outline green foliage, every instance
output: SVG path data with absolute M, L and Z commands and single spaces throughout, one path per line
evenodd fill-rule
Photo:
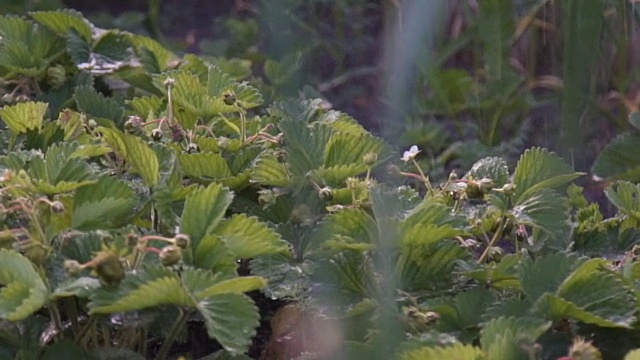
M 186 268 L 180 277 L 174 272 L 158 265 L 145 268 L 140 273 L 127 277 L 116 292 L 101 288 L 91 296 L 90 313 L 109 313 L 136 310 L 163 305 L 171 305 L 196 309 L 204 317 L 209 336 L 216 338 L 231 353 L 241 353 L 246 351 L 258 323 L 258 313 L 252 302 L 241 293 L 264 287 L 263 282 L 247 278 L 222 283 L 212 272 Z
M 29 18 L 0 15 L 0 72 L 2 88 L 0 171 L 0 356 L 23 354 L 53 358 L 65 353 L 80 357 L 166 357 L 175 342 L 188 341 L 184 330 L 200 327 L 225 350 L 209 358 L 240 355 L 256 347 L 257 331 L 267 307 L 285 301 L 301 308 L 299 318 L 284 318 L 285 329 L 278 334 L 278 313 L 272 315 L 272 344 L 282 343 L 280 336 L 300 338 L 304 353 L 286 356 L 331 358 L 360 351 L 396 355 L 400 358 L 525 359 L 557 357 L 553 349 L 569 347 L 559 334 L 604 336 L 613 330 L 631 338 L 637 331 L 638 291 L 639 193 L 636 181 L 635 135 L 624 135 L 603 151 L 593 170 L 608 181 L 604 193 L 617 212 L 612 218 L 572 183 L 582 175 L 555 153 L 536 147 L 524 151 L 514 168 L 510 154 L 494 152 L 501 118 L 517 118 L 532 105 L 523 95 L 523 78 L 508 65 L 514 36 L 523 25 L 514 21 L 515 4 L 499 0 L 482 2 L 473 31 L 460 40 L 481 48 L 482 79 L 458 69 L 442 70 L 436 65 L 418 69 L 417 89 L 428 83 L 436 90 L 425 113 L 478 116 L 482 143 L 475 147 L 460 143 L 437 158 L 443 147 L 413 148 L 405 153 L 373 134 L 343 112 L 327 109 L 324 99 L 307 99 L 308 87 L 298 100 L 279 100 L 308 60 L 308 53 L 277 54 L 246 60 L 187 55 L 181 58 L 154 39 L 118 30 L 98 30 L 77 11 L 32 11 Z M 462 164 L 465 174 L 440 180 L 456 151 L 465 151 L 479 161 Z M 326 323 L 344 330 L 333 345 L 309 343 Z M 257 37 L 260 24 L 246 20 L 227 23 L 234 33 Z M 567 73 L 565 108 L 571 110 L 571 93 L 578 85 L 576 71 Z M 246 54 L 249 38 L 244 43 L 227 44 L 227 51 Z M 351 5 L 342 4 L 331 11 L 346 18 Z M 334 62 L 344 60 L 324 42 Z M 250 71 L 263 68 L 267 84 Z M 567 27 L 580 25 L 571 16 Z
M 40 102 L 26 102 L 10 106 L 6 106 L 0 109 L 0 116 L 4 122 L 14 135 L 27 132 L 30 130 L 38 129 L 42 126 L 43 118 L 47 110 L 47 104 Z
M 0 293 L 0 318 L 12 321 L 22 320 L 30 316 L 44 305 L 48 297 L 48 291 L 44 283 L 28 259 L 13 251 L 8 251 L 3 248 L 0 252 L 0 261 L 2 261 L 3 266 L 0 272 L 0 283 L 3 287 Z

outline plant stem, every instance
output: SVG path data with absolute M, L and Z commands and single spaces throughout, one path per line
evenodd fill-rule
M 80 326 L 78 322 L 79 316 L 76 301 L 74 297 L 66 298 L 64 302 L 66 312 L 71 324 L 72 331 L 74 336 L 77 336 L 80 331 Z
M 185 310 L 181 309 L 179 315 L 169 333 L 158 352 L 156 358 L 161 360 L 166 358 L 167 353 L 179 333 L 185 325 L 191 313 Z
M 59 310 L 58 311 L 57 305 L 54 301 L 50 301 L 48 305 L 49 311 L 56 328 L 57 332 L 56 338 L 61 340 L 63 336 L 62 331 L 63 333 L 63 327 Z
M 429 194 L 432 195 L 434 194 L 432 186 L 431 186 L 429 178 L 426 176 L 417 162 L 414 157 L 412 160 L 418 171 L 421 177 L 423 182 L 424 182 L 426 187 Z
M 79 333 L 76 338 L 77 343 L 82 345 L 83 342 L 85 337 L 90 333 L 90 329 L 94 328 L 98 318 L 96 315 L 91 315 L 88 320 L 84 327 L 83 327 Z
M 506 226 L 507 222 L 507 217 L 503 216 L 500 221 L 498 229 L 497 229 L 492 238 L 490 242 L 478 260 L 478 263 L 483 263 L 486 259 L 488 256 L 490 250 L 494 245 L 497 241 L 499 239 L 502 237 L 502 234 Z

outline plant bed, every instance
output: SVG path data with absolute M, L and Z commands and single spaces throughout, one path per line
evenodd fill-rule
M 574 181 L 584 176 L 555 153 L 536 147 L 523 151 L 514 167 L 498 156 L 481 158 L 460 175 L 453 173 L 437 183 L 424 171 L 418 146 L 397 150 L 344 113 L 330 109 L 322 99 L 307 98 L 265 102 L 262 93 L 276 90 L 250 76 L 250 64 L 236 59 L 178 56 L 152 39 L 124 31 L 97 29 L 76 11 L 31 12 L 28 17 L 0 16 L 0 74 L 2 78 L 0 120 L 0 356 L 11 358 L 119 358 L 290 359 L 370 358 L 553 359 L 587 353 L 591 357 L 622 358 L 637 345 L 639 224 L 637 162 L 617 160 L 637 144 L 635 131 L 621 136 L 604 149 L 593 168 L 616 214 L 605 219 L 597 203 L 589 203 Z

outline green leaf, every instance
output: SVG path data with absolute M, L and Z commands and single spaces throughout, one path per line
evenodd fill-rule
M 159 163 L 155 152 L 149 147 L 145 141 L 138 137 L 127 133 L 121 133 L 122 139 L 126 148 L 126 154 L 125 158 L 142 177 L 147 185 L 151 187 L 157 185 L 159 178 Z
M 417 191 L 408 186 L 388 187 L 377 185 L 370 189 L 370 195 L 372 206 L 372 210 L 376 219 L 395 218 L 401 218 L 409 211 L 414 208 L 420 203 L 421 199 Z
M 231 89 L 235 82 L 228 74 L 223 72 L 218 66 L 212 65 L 208 67 L 207 87 L 207 91 L 208 95 L 213 97 L 220 96 L 226 91 Z
M 252 170 L 251 176 L 253 181 L 259 184 L 270 186 L 287 187 L 291 185 L 291 181 L 286 168 L 284 164 L 278 161 L 275 155 L 271 153 L 266 153 L 260 156 Z
M 600 326 L 613 327 L 630 327 L 635 321 L 635 301 L 630 291 L 621 281 L 605 271 L 609 264 L 605 259 L 590 259 L 584 263 L 565 280 L 557 291 L 557 295 L 563 299 L 572 303 L 580 309 L 587 312 L 588 316 L 567 315 L 587 323 L 593 323 Z
M 67 51 L 72 60 L 75 65 L 79 65 L 85 63 L 89 61 L 91 56 L 91 46 L 88 40 L 84 39 L 75 29 L 70 29 L 66 36 L 67 46 Z
M 162 99 L 156 96 L 144 96 L 142 97 L 135 97 L 127 102 L 127 105 L 131 108 L 133 113 L 143 118 L 143 119 L 150 118 L 158 117 L 161 110 L 163 108 L 162 103 Z
M 546 322 L 540 319 L 506 317 L 502 317 L 492 320 L 487 323 L 481 333 L 480 341 L 481 347 L 488 356 L 489 359 L 506 359 L 515 360 L 519 359 L 526 360 L 530 358 L 525 349 L 533 346 L 538 338 L 551 327 L 552 322 Z
M 93 183 L 94 176 L 88 163 L 79 158 L 72 156 L 79 147 L 75 141 L 70 143 L 58 143 L 51 146 L 47 151 L 44 157 L 38 156 L 30 160 L 28 173 L 31 178 L 37 192 L 52 195 L 70 191 L 85 185 Z
M 342 112 L 334 110 L 330 110 L 320 114 L 317 119 L 318 122 L 325 123 L 329 125 L 334 131 L 344 133 L 349 133 L 355 135 L 366 133 L 368 132 L 357 120 L 350 116 Z
M 108 98 L 96 91 L 92 86 L 84 85 L 75 88 L 74 95 L 73 95 L 79 110 L 97 118 L 102 118 L 112 120 L 118 122 L 122 119 L 124 112 L 123 106 L 117 101 L 110 97 Z
M 161 305 L 194 306 L 194 301 L 185 290 L 179 277 L 171 270 L 160 265 L 156 265 L 147 267 L 135 274 L 128 274 L 116 289 L 104 288 L 97 289 L 90 297 L 89 309 L 91 314 L 105 314 L 137 310 Z
M 224 281 L 223 277 L 210 271 L 198 270 L 188 267 L 183 268 L 181 275 L 171 269 L 157 264 L 141 268 L 134 273 L 129 273 L 117 288 L 101 288 L 92 293 L 89 305 L 90 314 L 104 314 L 136 310 L 165 305 L 194 308 L 204 317 L 209 336 L 216 339 L 227 351 L 241 353 L 247 351 L 259 322 L 259 313 L 252 301 L 240 292 L 252 289 L 265 284 L 258 278 L 252 277 L 246 279 L 240 278 Z
M 199 293 L 198 296 L 202 298 L 226 294 L 240 294 L 264 288 L 267 284 L 263 278 L 256 276 L 244 276 L 242 277 L 237 277 L 225 280 L 223 280 Z
M 453 304 L 456 310 L 459 325 L 461 329 L 467 329 L 479 326 L 483 321 L 482 317 L 491 304 L 492 304 L 496 301 L 496 297 L 494 293 L 487 289 L 481 288 L 475 288 L 459 294 L 455 297 Z
M 299 298 L 311 286 L 309 276 L 316 264 L 309 260 L 302 262 L 294 261 L 290 256 L 280 255 L 272 255 L 270 256 L 263 256 L 252 259 L 250 263 L 251 274 L 258 275 L 266 279 L 268 283 L 263 292 L 267 297 L 274 299 Z
M 640 181 L 640 154 L 637 150 L 640 139 L 640 135 L 634 132 L 621 135 L 616 138 L 600 152 L 592 168 L 592 172 L 596 175 L 611 180 L 626 180 L 634 182 Z
M 329 167 L 354 164 L 363 164 L 363 156 L 369 153 L 373 153 L 382 158 L 382 153 L 387 151 L 386 146 L 382 140 L 367 133 L 356 135 L 349 133 L 336 133 L 331 138 L 326 146 L 324 157 L 324 166 Z
M 42 126 L 43 120 L 48 107 L 47 103 L 39 102 L 24 102 L 9 106 L 5 106 L 0 109 L 0 116 L 13 134 L 25 133 L 31 130 L 38 129 Z
M 214 235 L 205 235 L 200 241 L 194 253 L 194 265 L 199 268 L 211 270 L 216 273 L 235 275 L 237 266 L 235 256 L 229 249 L 221 237 Z
M 541 189 L 553 189 L 567 184 L 583 174 L 581 173 L 576 173 L 564 160 L 554 153 L 550 153 L 547 149 L 533 148 L 525 151 L 518 162 L 513 177 L 517 193 L 515 200 L 516 204 L 524 201 L 534 193 Z
M 2 67 L 10 71 L 30 77 L 39 78 L 44 77 L 45 70 L 49 65 L 64 49 L 64 40 L 43 27 L 37 26 L 34 22 L 14 16 L 0 16 L 0 36 L 2 36 L 2 42 L 0 54 L 0 63 Z
M 403 352 L 399 355 L 399 360 L 414 360 L 437 359 L 473 360 L 481 360 L 486 359 L 484 353 L 480 348 L 470 345 L 466 345 L 458 342 L 451 346 L 424 347 Z
M 291 173 L 297 176 L 303 177 L 309 171 L 320 167 L 323 163 L 325 148 L 331 137 L 332 130 L 326 125 L 317 123 L 309 125 L 297 119 L 286 119 L 281 121 L 278 125 L 283 133 L 287 143 L 286 147 Z
M 174 84 L 172 90 L 172 97 L 174 109 L 179 111 L 176 114 L 177 121 L 186 129 L 192 129 L 198 117 L 208 121 L 214 117 L 233 108 L 224 104 L 222 97 L 212 97 L 207 94 L 207 89 L 201 82 L 197 75 L 180 70 L 164 73 L 161 75 L 154 77 L 154 84 L 166 94 L 167 89 L 164 85 L 164 81 L 168 78 L 174 79 Z
M 348 237 L 356 242 L 361 243 L 372 244 L 376 242 L 378 236 L 377 223 L 366 212 L 359 209 L 351 209 L 347 208 L 343 210 L 326 216 L 322 222 L 316 227 L 311 235 L 310 248 L 317 247 L 328 241 L 337 235 Z
M 90 24 L 82 15 L 80 12 L 69 9 L 62 9 L 64 10 L 31 12 L 30 14 L 34 19 L 48 28 L 60 36 L 65 36 L 69 30 L 74 29 L 86 42 L 91 42 L 92 38 L 92 32 Z
M 426 290 L 448 292 L 456 278 L 454 275 L 454 270 L 459 262 L 469 258 L 467 251 L 459 245 L 458 241 L 448 240 L 443 240 L 424 247 L 404 247 L 401 252 L 396 264 L 395 274 L 398 278 L 398 287 L 406 291 Z
M 106 32 L 102 33 L 93 47 L 93 52 L 114 61 L 127 61 L 132 55 L 129 50 L 132 44 L 129 41 L 127 34 L 118 30 L 107 30 Z
M 606 196 L 612 204 L 618 208 L 620 212 L 635 219 L 640 220 L 640 204 L 637 202 L 640 197 L 640 184 L 634 184 L 624 181 L 618 183 L 615 185 L 608 186 L 604 191 Z
M 237 83 L 230 89 L 235 93 L 237 101 L 242 108 L 247 109 L 251 109 L 261 105 L 264 103 L 262 96 L 259 90 L 251 85 L 247 82 L 243 82 L 241 83 Z
M 19 321 L 27 318 L 44 306 L 48 298 L 48 291 L 39 274 L 37 273 L 32 264 L 27 258 L 14 251 L 4 249 L 0 249 L 0 283 L 3 287 L 0 290 L 0 318 L 12 321 Z
M 238 354 L 246 352 L 251 344 L 252 340 L 256 333 L 256 328 L 259 324 L 259 315 L 258 310 L 252 301 L 246 295 L 234 294 L 223 294 L 204 299 L 198 302 L 197 307 L 200 313 L 204 318 L 207 331 L 210 337 L 215 337 L 225 350 L 233 354 Z
M 180 167 L 186 176 L 194 177 L 194 178 L 207 181 L 220 180 L 228 178 L 233 175 L 225 159 L 220 154 L 207 152 L 208 153 L 199 153 L 193 154 L 183 153 L 179 155 L 178 159 Z
M 475 163 L 469 171 L 464 177 L 466 179 L 472 178 L 476 180 L 486 178 L 491 179 L 495 183 L 496 187 L 501 187 L 509 181 L 509 172 L 507 164 L 502 158 L 494 157 L 487 157 Z
M 571 256 L 561 253 L 557 253 L 538 258 L 535 262 L 529 259 L 522 262 L 518 270 L 519 275 L 523 291 L 531 301 L 535 301 L 546 293 L 555 293 L 559 288 L 562 283 L 583 261 L 576 256 Z
M 281 253 L 289 253 L 288 243 L 281 239 L 279 234 L 254 217 L 249 217 L 245 214 L 237 214 L 230 218 L 220 223 L 214 231 L 225 243 L 228 248 L 236 258 L 247 259 L 262 255 L 276 254 Z
M 529 194 L 527 198 L 519 202 L 511 211 L 517 223 L 526 225 L 542 231 L 549 236 L 551 241 L 559 242 L 561 248 L 563 244 L 567 245 L 569 239 L 567 235 L 570 228 L 568 211 L 565 207 L 558 203 L 559 194 L 552 190 L 543 188 L 534 193 Z M 536 233 L 535 240 L 542 239 Z
M 182 232 L 190 236 L 193 248 L 197 250 L 200 240 L 206 235 L 211 234 L 223 217 L 228 206 L 230 205 L 234 195 L 220 184 L 213 183 L 205 188 L 200 188 L 194 191 L 187 196 L 185 204 L 180 227 Z
M 103 229 L 123 225 L 126 218 L 131 215 L 136 203 L 136 197 L 134 192 L 124 181 L 114 177 L 102 177 L 97 183 L 79 188 L 76 192 L 72 217 L 72 228 L 81 230 Z
M 176 58 L 175 54 L 174 54 L 163 46 L 158 42 L 148 37 L 131 33 L 127 33 L 129 40 L 137 50 L 139 54 L 144 50 L 153 56 L 154 60 L 158 66 L 155 72 L 159 73 L 167 70 L 172 60 Z
M 51 299 L 57 299 L 74 296 L 81 298 L 88 298 L 93 291 L 101 286 L 99 280 L 95 278 L 89 277 L 78 277 L 80 278 L 70 279 L 59 285 L 51 295 Z

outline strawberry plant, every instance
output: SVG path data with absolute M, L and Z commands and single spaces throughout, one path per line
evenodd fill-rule
M 452 173 L 439 184 L 423 166 L 421 148 L 396 149 L 343 112 L 329 109 L 321 99 L 305 98 L 266 103 L 257 84 L 244 81 L 248 67 L 237 61 L 176 54 L 150 38 L 122 31 L 97 28 L 76 11 L 34 11 L 23 17 L 0 15 L 0 75 L 2 79 L 0 125 L 0 353 L 7 358 L 111 357 L 142 358 L 192 357 L 285 359 L 294 358 L 372 358 L 551 359 L 588 353 L 617 358 L 632 350 L 638 334 L 637 246 L 640 241 L 637 178 L 612 176 L 604 192 L 618 213 L 607 219 L 596 203 L 589 203 L 573 181 L 583 176 L 553 152 L 538 147 L 526 150 L 512 169 L 500 156 L 480 159 L 461 176 Z M 197 343 L 198 335 L 206 336 L 207 346 Z

